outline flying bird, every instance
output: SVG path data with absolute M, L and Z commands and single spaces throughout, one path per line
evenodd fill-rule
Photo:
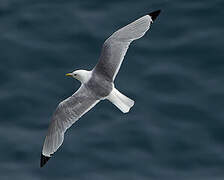
M 81 85 L 79 89 L 71 96 L 66 99 L 60 103 L 53 114 L 47 133 L 44 143 L 41 155 L 40 166 L 43 167 L 46 163 L 52 156 L 62 144 L 64 139 L 64 135 L 67 129 L 73 125 L 80 117 L 86 113 L 92 108 L 99 102 L 106 99 L 111 102 L 124 113 L 127 113 L 134 104 L 134 101 L 120 92 L 116 89 L 114 84 L 114 80 L 119 70 L 130 43 L 135 40 L 140 38 L 149 30 L 150 26 L 155 20 L 160 13 L 160 10 L 157 10 L 146 15 L 140 18 L 115 32 L 104 42 L 99 60 L 95 67 L 91 71 L 83 70 L 77 70 L 71 73 L 65 74 L 80 81 Z

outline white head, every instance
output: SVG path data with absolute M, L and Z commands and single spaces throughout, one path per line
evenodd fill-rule
M 67 73 L 66 76 L 70 76 L 78 80 L 82 83 L 86 83 L 91 77 L 91 71 L 83 70 L 77 70 L 75 71 L 71 72 L 73 73 Z

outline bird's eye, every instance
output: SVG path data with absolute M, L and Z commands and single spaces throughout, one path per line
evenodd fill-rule
M 74 74 L 75 77 L 77 74 Z

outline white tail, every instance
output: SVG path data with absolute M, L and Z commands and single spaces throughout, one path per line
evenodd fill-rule
M 129 112 L 130 108 L 134 105 L 134 101 L 121 93 L 115 88 L 113 88 L 113 89 L 107 98 L 110 102 L 111 102 L 117 107 L 124 113 L 125 113 Z

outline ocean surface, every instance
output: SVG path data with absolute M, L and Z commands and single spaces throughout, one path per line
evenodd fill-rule
M 144 0 L 140 1 L 96 0 L 87 1 L 79 0 L 0 0 L 0 176 L 0 180 L 168 180 L 224 180 L 224 41 L 224 0 L 219 0 Z M 160 8 L 162 12 L 149 31 L 144 37 L 131 44 L 122 66 L 115 82 L 116 86 L 121 92 L 135 100 L 135 104 L 129 113 L 123 114 L 113 105 L 107 101 L 102 102 L 86 114 L 67 131 L 63 145 L 48 162 L 44 168 L 39 167 L 41 150 L 51 116 L 60 101 L 73 94 L 79 86 L 79 82 L 64 75 L 76 69 L 92 69 L 97 62 L 104 40 L 116 30 L 138 18 Z

